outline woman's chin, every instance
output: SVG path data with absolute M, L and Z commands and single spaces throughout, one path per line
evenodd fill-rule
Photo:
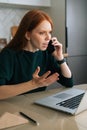
M 43 49 L 40 50 L 42 51 L 46 51 L 47 48 Z
M 48 47 L 44 47 L 40 49 L 43 51 L 45 51 L 47 48 Z

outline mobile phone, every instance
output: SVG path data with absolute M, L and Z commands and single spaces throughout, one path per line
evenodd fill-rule
M 49 54 L 53 53 L 53 52 L 55 49 L 53 45 L 52 44 L 52 40 L 50 40 L 47 48 Z

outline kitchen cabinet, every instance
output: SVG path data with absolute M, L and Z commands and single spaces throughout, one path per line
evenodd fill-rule
M 3 7 L 8 6 L 9 6 L 13 7 L 11 6 L 16 7 L 24 8 L 35 7 L 51 7 L 51 0 L 14 0 L 16 1 L 10 0 L 0 0 L 0 5 L 5 6 Z

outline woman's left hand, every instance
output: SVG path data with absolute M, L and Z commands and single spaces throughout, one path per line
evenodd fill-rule
M 58 41 L 56 37 L 53 37 L 52 40 L 52 44 L 55 48 L 55 51 L 51 54 L 58 60 L 60 60 L 64 58 L 63 55 L 63 51 L 62 44 Z

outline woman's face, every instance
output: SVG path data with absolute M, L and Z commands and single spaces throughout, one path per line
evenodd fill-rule
M 40 23 L 37 27 L 30 32 L 29 33 L 29 38 L 30 40 L 28 46 L 31 46 L 29 47 L 33 50 L 31 51 L 36 51 L 38 49 L 43 51 L 47 49 L 48 45 L 49 42 L 51 38 L 52 28 L 50 23 L 46 20 L 44 20 L 44 21 Z

